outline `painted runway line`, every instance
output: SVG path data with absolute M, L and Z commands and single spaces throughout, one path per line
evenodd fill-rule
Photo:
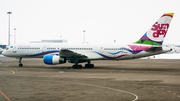
M 11 74 L 7 74 L 7 75 L 11 75 L 15 74 L 15 71 L 14 71 L 10 69 L 8 69 L 0 68 L 0 69 L 9 71 L 13 72 Z
M 107 89 L 116 91 L 125 93 L 135 96 L 135 97 L 136 98 L 131 101 L 136 101 L 138 98 L 139 97 L 135 94 L 131 92 L 123 90 L 112 88 L 108 87 L 100 86 L 89 84 L 81 83 L 73 82 L 59 81 L 55 81 L 58 82 L 63 82 L 76 84 L 88 86 L 99 88 Z
M 12 101 L 3 93 L 0 89 L 0 92 L 8 101 Z
M 174 93 L 169 90 L 166 91 L 175 95 L 177 95 L 177 97 L 180 97 L 180 96 L 175 93 Z M 163 88 L 161 88 L 161 90 L 166 90 Z M 155 88 L 157 88 L 156 86 Z M 169 86 L 168 85 L 168 87 L 169 87 Z

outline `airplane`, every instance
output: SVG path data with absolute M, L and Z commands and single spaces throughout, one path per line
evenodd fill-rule
M 163 42 L 174 14 L 175 13 L 164 13 L 151 27 L 138 41 L 129 44 L 121 45 L 111 44 L 113 45 L 101 45 L 95 44 L 97 45 L 85 44 L 79 44 L 77 45 L 65 43 L 41 43 L 17 44 L 8 46 L 2 53 L 4 56 L 11 57 L 15 57 L 19 59 L 19 67 L 22 67 L 23 65 L 21 62 L 22 58 L 43 58 L 44 63 L 48 65 L 54 65 L 66 63 L 67 61 L 70 63 L 74 63 L 73 68 L 82 68 L 82 65 L 78 65 L 79 63 L 88 62 L 85 65 L 86 68 L 93 68 L 95 64 L 91 64 L 91 60 L 121 60 L 134 59 L 165 53 L 170 51 L 173 49 L 166 47 L 162 47 Z

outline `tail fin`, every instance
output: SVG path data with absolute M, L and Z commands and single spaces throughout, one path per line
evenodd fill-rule
M 169 27 L 171 21 L 173 17 L 174 13 L 166 13 L 162 15 L 160 19 L 156 22 L 155 23 L 137 42 L 134 43 L 140 44 L 153 45 L 157 45 L 161 46 L 163 42 Z

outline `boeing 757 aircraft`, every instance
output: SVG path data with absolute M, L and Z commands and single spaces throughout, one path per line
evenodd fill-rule
M 159 20 L 153 24 L 149 30 L 137 41 L 130 44 L 122 45 L 114 45 L 116 44 L 108 45 L 101 45 L 79 44 L 77 45 L 65 43 L 44 43 L 32 44 L 34 43 L 28 44 L 17 44 L 9 46 L 4 50 L 2 54 L 5 56 L 10 57 L 15 57 L 19 59 L 19 66 L 22 67 L 23 65 L 21 62 L 22 58 L 43 58 L 44 63 L 49 65 L 53 65 L 66 63 L 66 61 L 71 62 L 69 63 L 74 63 L 73 68 L 82 68 L 82 65 L 78 65 L 78 63 L 88 62 L 85 66 L 86 67 L 92 67 L 92 69 L 95 65 L 91 64 L 91 60 L 117 60 L 134 59 L 149 56 L 168 52 L 172 50 L 172 49 L 166 47 L 162 47 L 163 42 L 169 27 L 171 21 L 173 17 L 174 13 L 166 13 L 161 16 Z

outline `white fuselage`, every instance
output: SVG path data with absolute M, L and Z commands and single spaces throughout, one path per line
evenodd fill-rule
M 154 52 L 149 52 L 143 51 L 154 46 L 150 45 L 143 45 L 137 44 L 119 45 L 115 44 L 107 45 L 99 45 L 83 44 L 77 45 L 65 43 L 30 43 L 28 44 L 17 44 L 9 46 L 6 50 L 4 50 L 2 54 L 4 55 L 4 56 L 20 58 L 18 57 L 27 58 L 43 58 L 44 55 L 49 55 L 47 54 L 55 55 L 59 55 L 60 50 L 65 49 L 75 52 L 75 53 L 87 56 L 87 59 L 90 60 L 102 60 L 106 59 L 115 60 L 132 59 L 139 58 L 152 55 L 163 53 L 170 51 L 170 49 L 164 49 L 163 47 L 163 50 Z

